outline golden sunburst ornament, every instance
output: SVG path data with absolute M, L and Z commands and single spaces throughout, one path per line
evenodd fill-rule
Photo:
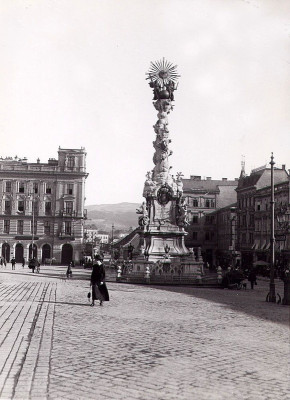
M 158 61 L 152 62 L 151 63 L 149 71 L 145 74 L 149 77 L 145 79 L 149 79 L 154 82 L 155 82 L 162 87 L 165 85 L 169 84 L 170 81 L 177 82 L 180 75 L 177 74 L 177 65 L 174 66 L 173 64 L 169 62 L 163 57 L 163 59 Z

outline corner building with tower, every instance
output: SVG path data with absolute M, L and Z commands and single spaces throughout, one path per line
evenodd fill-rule
M 26 158 L 10 157 L 0 158 L 0 254 L 8 263 L 14 256 L 17 262 L 22 262 L 24 257 L 26 262 L 33 256 L 43 263 L 66 264 L 73 260 L 77 262 L 82 258 L 84 220 L 87 216 L 84 209 L 85 191 L 85 180 L 88 175 L 86 171 L 86 153 L 84 148 L 78 149 L 66 149 L 58 148 L 58 159 L 50 158 L 47 163 L 41 163 L 39 159 L 34 163 L 28 163 Z

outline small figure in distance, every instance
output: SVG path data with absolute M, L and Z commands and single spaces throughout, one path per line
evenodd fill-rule
M 74 262 L 70 262 L 67 268 L 66 274 L 67 278 L 71 278 L 72 276 L 72 263 Z
M 248 278 L 248 280 L 251 284 L 251 289 L 254 289 L 254 285 L 258 285 L 257 284 L 256 278 L 257 279 L 255 270 L 253 269 L 255 268 L 252 268 L 249 273 Z
M 15 270 L 15 267 L 16 261 L 14 257 L 11 259 L 11 262 L 12 270 Z

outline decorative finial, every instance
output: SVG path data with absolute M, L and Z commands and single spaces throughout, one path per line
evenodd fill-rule
M 149 85 L 153 88 L 154 96 L 153 100 L 166 99 L 174 100 L 173 91 L 177 89 L 178 83 L 178 79 L 181 75 L 178 75 L 176 70 L 177 66 L 169 62 L 163 57 L 163 59 L 158 61 L 152 62 L 151 63 L 149 71 L 146 74 L 149 76 L 145 79 L 150 79 Z

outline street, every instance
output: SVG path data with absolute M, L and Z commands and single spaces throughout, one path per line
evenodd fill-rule
M 99 399 L 186 400 L 190 399 L 207 400 L 243 399 L 268 400 L 289 399 L 289 306 L 265 302 L 270 283 L 264 279 L 258 279 L 258 284 L 254 290 L 228 290 L 185 287 L 151 287 L 107 282 L 111 300 L 102 306 L 90 307 L 88 298 L 90 270 L 73 269 L 73 279 L 65 279 L 65 267 L 49 266 L 41 267 L 41 274 L 35 274 L 17 264 L 14 272 L 9 265 L 0 267 L 0 351 L 0 399 Z M 277 292 L 283 295 L 282 282 L 276 281 Z

